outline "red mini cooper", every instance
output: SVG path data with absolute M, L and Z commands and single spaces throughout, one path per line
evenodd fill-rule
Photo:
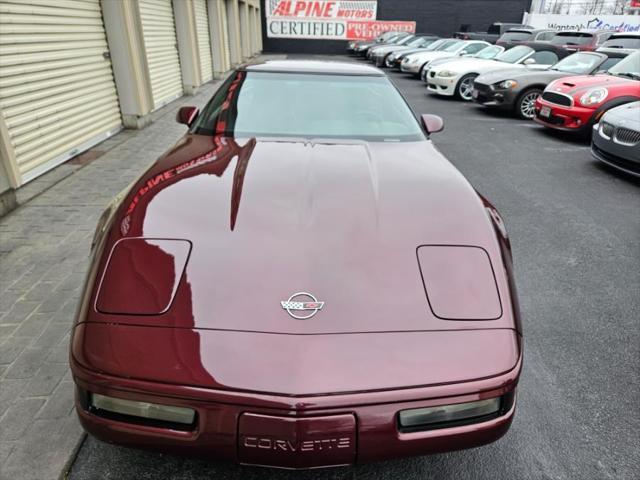
M 640 100 L 640 51 L 632 54 L 608 70 L 605 75 L 568 77 L 559 79 L 549 84 L 536 102 L 534 120 L 544 126 L 560 130 L 571 131 L 584 135 L 589 135 L 593 126 L 607 110 L 616 106 L 635 101 Z

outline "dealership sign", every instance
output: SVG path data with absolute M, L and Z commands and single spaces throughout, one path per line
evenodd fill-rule
M 375 20 L 377 11 L 377 1 L 369 1 L 371 0 L 360 1 L 304 0 L 269 0 L 267 8 L 267 17 L 286 17 L 326 19 L 342 19 L 340 18 Z
M 566 30 L 583 30 L 587 29 L 604 30 L 613 30 L 623 32 L 640 32 L 640 16 L 630 15 L 570 15 L 548 14 L 525 14 L 523 22 L 536 28 L 550 28 L 563 31 Z
M 346 40 L 364 40 L 373 38 L 382 33 L 389 30 L 415 32 L 416 22 L 376 21 L 377 9 L 377 1 L 367 0 L 344 1 L 340 0 L 268 0 L 266 7 L 266 19 L 267 37 L 272 38 Z

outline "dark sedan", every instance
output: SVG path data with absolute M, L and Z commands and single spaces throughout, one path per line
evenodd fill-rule
M 593 157 L 611 167 L 640 179 L 640 101 L 620 106 L 607 111 L 593 128 L 592 143 L 591 148 Z
M 549 29 L 513 28 L 504 33 L 497 41 L 496 44 L 505 47 L 506 49 L 528 42 L 548 42 L 556 35 L 557 31 Z
M 581 52 L 575 53 L 565 58 L 548 69 L 542 71 L 529 69 L 507 70 L 487 73 L 476 78 L 474 84 L 473 98 L 475 102 L 488 107 L 505 109 L 524 119 L 532 119 L 535 114 L 535 102 L 549 83 L 560 78 L 578 75 L 588 75 L 607 70 L 625 57 L 628 53 L 621 51 L 612 51 L 607 53 L 593 52 Z
M 424 114 L 419 122 L 393 83 L 377 68 L 351 63 L 277 60 L 239 68 L 229 76 L 202 111 L 183 106 L 177 116 L 190 130 L 103 213 L 94 237 L 89 271 L 72 332 L 70 362 L 76 389 L 76 410 L 85 429 L 98 438 L 118 444 L 230 460 L 245 464 L 296 469 L 335 466 L 475 447 L 495 441 L 507 432 L 515 414 L 517 385 L 522 365 L 522 340 L 509 241 L 501 217 L 431 142 L 430 135 L 444 128 L 441 118 Z

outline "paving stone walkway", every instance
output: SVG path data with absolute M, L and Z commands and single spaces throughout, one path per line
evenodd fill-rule
M 68 367 L 69 334 L 87 265 L 89 249 L 97 219 L 111 199 L 130 184 L 149 164 L 175 142 L 186 131 L 185 126 L 175 122 L 175 111 L 182 105 L 190 104 L 202 107 L 218 85 L 210 82 L 201 88 L 196 96 L 182 98 L 154 113 L 154 123 L 142 131 L 125 130 L 92 149 L 104 153 L 0 220 L 0 479 L 56 480 L 64 472 L 82 438 L 82 432 L 73 410 L 73 385 Z

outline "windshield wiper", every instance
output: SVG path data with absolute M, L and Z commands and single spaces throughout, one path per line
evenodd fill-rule
M 631 72 L 623 72 L 621 73 L 615 73 L 615 75 L 626 77 L 630 78 L 634 80 L 640 80 L 640 74 Z

